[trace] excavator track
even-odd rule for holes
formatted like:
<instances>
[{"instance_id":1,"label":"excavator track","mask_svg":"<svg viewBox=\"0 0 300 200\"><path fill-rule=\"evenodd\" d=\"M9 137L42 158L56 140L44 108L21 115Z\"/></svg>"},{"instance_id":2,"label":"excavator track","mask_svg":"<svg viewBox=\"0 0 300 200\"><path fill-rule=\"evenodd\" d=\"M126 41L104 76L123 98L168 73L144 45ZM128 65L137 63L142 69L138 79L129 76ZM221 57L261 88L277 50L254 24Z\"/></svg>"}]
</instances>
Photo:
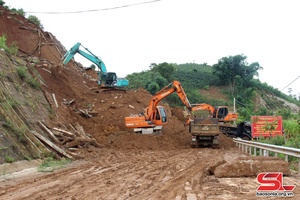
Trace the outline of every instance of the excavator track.
<instances>
[{"instance_id":1,"label":"excavator track","mask_svg":"<svg viewBox=\"0 0 300 200\"><path fill-rule=\"evenodd\" d=\"M251 126L245 124L248 124L244 122L241 122L241 123L237 125L227 124L219 124L219 128L220 132L221 132L227 136L230 137L234 138L239 137L245 140L251 140L252 138L251 130Z\"/></svg>"}]
</instances>

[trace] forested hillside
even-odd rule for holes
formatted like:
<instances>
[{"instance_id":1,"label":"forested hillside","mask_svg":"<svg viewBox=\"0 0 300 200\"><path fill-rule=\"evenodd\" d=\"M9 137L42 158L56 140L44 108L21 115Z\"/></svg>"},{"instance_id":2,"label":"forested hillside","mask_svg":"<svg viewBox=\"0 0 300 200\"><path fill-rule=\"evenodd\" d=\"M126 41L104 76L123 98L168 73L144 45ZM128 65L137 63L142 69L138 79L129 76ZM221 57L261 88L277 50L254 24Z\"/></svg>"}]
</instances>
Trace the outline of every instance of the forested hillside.
<instances>
[{"instance_id":1,"label":"forested hillside","mask_svg":"<svg viewBox=\"0 0 300 200\"><path fill-rule=\"evenodd\" d=\"M274 88L266 83L262 83L258 78L259 72L263 68L257 62L248 64L246 55L238 55L220 58L218 62L211 67L205 63L201 64L193 63L178 64L172 63L162 63L158 64L152 63L148 70L138 73L131 74L126 77L130 82L130 88L137 88L142 87L154 94L174 80L178 80L182 85L191 103L208 103L215 106L222 105L226 105L233 109L233 101L235 100L239 115L241 120L249 120L251 115L274 115L279 114L285 116L286 118L290 117L294 114L299 114L300 102L300 98L294 95L287 95ZM176 94L173 94L164 100L172 106L183 106Z\"/></svg>"}]
</instances>

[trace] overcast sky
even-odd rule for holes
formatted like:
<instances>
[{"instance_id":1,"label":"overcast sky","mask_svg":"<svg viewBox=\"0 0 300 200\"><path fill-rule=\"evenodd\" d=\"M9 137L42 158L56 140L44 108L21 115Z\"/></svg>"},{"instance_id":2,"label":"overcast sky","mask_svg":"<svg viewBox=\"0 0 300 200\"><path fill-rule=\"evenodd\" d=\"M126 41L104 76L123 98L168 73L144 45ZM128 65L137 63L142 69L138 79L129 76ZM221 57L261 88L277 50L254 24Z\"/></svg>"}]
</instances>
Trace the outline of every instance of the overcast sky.
<instances>
[{"instance_id":1,"label":"overcast sky","mask_svg":"<svg viewBox=\"0 0 300 200\"><path fill-rule=\"evenodd\" d=\"M241 54L247 56L247 63L258 62L264 69L259 71L259 79L287 94L288 88L292 88L293 94L300 95L300 66L299 62L300 44L300 16L298 0L164 0L157 1L147 0L86 0L82 1L72 0L53 0L49 1L33 0L4 0L7 6L18 9L22 8L26 13L37 16L41 21L45 30L50 32L69 50L77 41L102 59L106 66L108 71L116 72L119 77L123 77L131 73L149 69L151 63L160 63L165 62L181 64L194 62L199 64L206 63L210 65L217 63L219 58ZM78 54L75 59L88 67L91 63ZM68 13L64 12L88 11L89 10L98 10L88 12ZM42 12L57 12L54 14L48 14Z\"/></svg>"}]
</instances>

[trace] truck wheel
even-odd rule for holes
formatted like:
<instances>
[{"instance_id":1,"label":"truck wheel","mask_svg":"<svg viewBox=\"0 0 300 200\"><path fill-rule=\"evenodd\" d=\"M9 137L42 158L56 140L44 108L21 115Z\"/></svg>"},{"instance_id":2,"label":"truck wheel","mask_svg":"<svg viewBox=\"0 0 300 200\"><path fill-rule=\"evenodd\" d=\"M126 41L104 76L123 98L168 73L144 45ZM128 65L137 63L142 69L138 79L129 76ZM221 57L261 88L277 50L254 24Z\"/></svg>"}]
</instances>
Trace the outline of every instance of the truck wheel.
<instances>
[{"instance_id":1,"label":"truck wheel","mask_svg":"<svg viewBox=\"0 0 300 200\"><path fill-rule=\"evenodd\" d=\"M197 144L191 144L191 148L199 148L199 145Z\"/></svg>"},{"instance_id":2,"label":"truck wheel","mask_svg":"<svg viewBox=\"0 0 300 200\"><path fill-rule=\"evenodd\" d=\"M247 136L245 136L241 139L250 141L251 139Z\"/></svg>"}]
</instances>

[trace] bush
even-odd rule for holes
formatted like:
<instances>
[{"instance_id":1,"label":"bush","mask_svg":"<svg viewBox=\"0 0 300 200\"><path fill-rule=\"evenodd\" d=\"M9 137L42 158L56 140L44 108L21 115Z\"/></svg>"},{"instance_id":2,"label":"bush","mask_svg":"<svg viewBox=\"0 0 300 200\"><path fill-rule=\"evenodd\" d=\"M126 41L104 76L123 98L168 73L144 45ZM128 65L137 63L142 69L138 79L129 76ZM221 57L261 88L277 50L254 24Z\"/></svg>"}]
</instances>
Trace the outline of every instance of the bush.
<instances>
[{"instance_id":1,"label":"bush","mask_svg":"<svg viewBox=\"0 0 300 200\"><path fill-rule=\"evenodd\" d=\"M21 7L21 9L17 9L13 8L10 10L14 13L22 16L25 17L26 13L25 12Z\"/></svg>"},{"instance_id":2,"label":"bush","mask_svg":"<svg viewBox=\"0 0 300 200\"><path fill-rule=\"evenodd\" d=\"M12 157L7 155L5 156L5 160L7 163L11 163L15 161L16 160Z\"/></svg>"},{"instance_id":3,"label":"bush","mask_svg":"<svg viewBox=\"0 0 300 200\"><path fill-rule=\"evenodd\" d=\"M27 19L42 29L43 29L43 25L42 25L40 20L35 16L33 15L29 15Z\"/></svg>"},{"instance_id":4,"label":"bush","mask_svg":"<svg viewBox=\"0 0 300 200\"><path fill-rule=\"evenodd\" d=\"M18 51L18 48L15 42L13 42L13 44L9 47L7 51L11 54L13 55L17 55Z\"/></svg>"},{"instance_id":5,"label":"bush","mask_svg":"<svg viewBox=\"0 0 300 200\"><path fill-rule=\"evenodd\" d=\"M36 89L40 88L40 84L38 80L35 78L30 78L26 81L30 84L31 88L32 86L35 90Z\"/></svg>"},{"instance_id":6,"label":"bush","mask_svg":"<svg viewBox=\"0 0 300 200\"><path fill-rule=\"evenodd\" d=\"M8 48L6 44L7 36L5 34L2 34L1 38L0 36L0 48L1 48L5 50L9 49Z\"/></svg>"},{"instance_id":7,"label":"bush","mask_svg":"<svg viewBox=\"0 0 300 200\"><path fill-rule=\"evenodd\" d=\"M10 54L16 55L18 51L18 48L15 42L9 47L9 45L8 47L6 43L7 39L7 36L5 34L1 34L3 35L0 38L0 48L4 49L4 50Z\"/></svg>"},{"instance_id":8,"label":"bush","mask_svg":"<svg viewBox=\"0 0 300 200\"><path fill-rule=\"evenodd\" d=\"M17 69L17 73L20 79L21 78L22 80L26 79L27 75L27 68L25 67L18 67Z\"/></svg>"}]
</instances>

